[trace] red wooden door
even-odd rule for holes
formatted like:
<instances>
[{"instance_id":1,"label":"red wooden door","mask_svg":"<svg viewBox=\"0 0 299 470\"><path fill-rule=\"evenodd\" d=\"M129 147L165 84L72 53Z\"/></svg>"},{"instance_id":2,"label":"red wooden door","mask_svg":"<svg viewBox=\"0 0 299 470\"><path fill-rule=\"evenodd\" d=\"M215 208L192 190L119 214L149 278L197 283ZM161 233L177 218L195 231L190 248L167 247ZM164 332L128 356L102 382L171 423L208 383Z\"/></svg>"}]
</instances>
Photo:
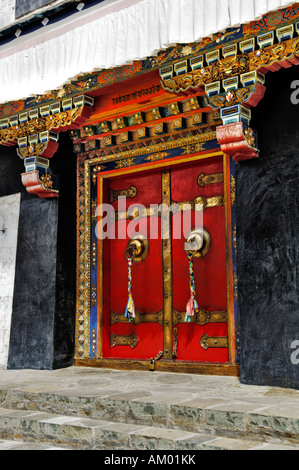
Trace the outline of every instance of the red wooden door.
<instances>
[{"instance_id":1,"label":"red wooden door","mask_svg":"<svg viewBox=\"0 0 299 470\"><path fill-rule=\"evenodd\" d=\"M227 317L226 252L224 192L222 157L200 161L183 167L169 167L167 180L163 180L165 171L128 175L108 181L106 194L115 197L125 194L131 196L126 198L126 207L117 213L115 224L115 238L104 242L104 259L103 272L104 280L102 324L102 350L104 358L149 360L162 351L167 358L179 361L193 361L203 363L227 363L229 359L228 348L223 341L228 335ZM149 208L164 202L165 184L169 185L170 203L190 202L201 196L206 203L203 213L203 226L210 236L210 247L208 253L200 259L194 259L194 282L197 300L200 312L189 323L185 322L186 305L190 297L189 270L188 258L185 249L185 240L183 222L186 218L179 212L171 217L172 222L170 234L171 256L170 260L172 300L171 307L173 312L166 311L165 302L165 278L168 270L165 266L163 251L164 241L161 237L161 214ZM135 229L147 237L149 242L149 253L143 261L132 265L132 291L136 312L136 319L130 323L124 316L128 295L128 262L126 256L127 245ZM127 210L140 203L148 209L137 225L128 217ZM169 340L164 337L171 328L173 345L169 345ZM195 221L195 210L190 210L191 229ZM119 207L119 203L116 199L112 204L116 212ZM181 237L176 239L179 226L181 225ZM119 233L126 236L120 239ZM158 237L151 237L154 232Z\"/></svg>"},{"instance_id":2,"label":"red wooden door","mask_svg":"<svg viewBox=\"0 0 299 470\"><path fill-rule=\"evenodd\" d=\"M163 349L163 290L161 245L160 228L161 224L158 216L143 217L137 226L128 216L124 217L124 212L117 199L112 204L116 212L115 231L115 239L111 239L105 244L110 254L105 258L104 277L109 277L109 292L104 292L104 296L110 301L104 303L103 320L103 358L140 359L150 359ZM111 180L109 184L109 194L118 197L122 194L117 191L125 191L132 187L136 188L136 195L132 197L126 197L126 211L141 203L145 208L155 204L159 205L161 201L161 174L157 173L125 177ZM157 226L158 238L150 240L150 246L148 256L140 263L134 263L132 267L132 292L137 314L144 316L147 321L138 324L128 321L124 317L128 296L128 262L126 256L127 245L135 230L145 235L149 234L150 226ZM120 239L118 235L126 233L125 238ZM159 313L160 323L154 321Z\"/></svg>"},{"instance_id":3,"label":"red wooden door","mask_svg":"<svg viewBox=\"0 0 299 470\"><path fill-rule=\"evenodd\" d=\"M172 170L171 175L171 188L172 200L177 202L194 200L199 197L205 198L206 206L203 212L203 227L210 236L210 247L208 253L201 258L193 260L194 270L194 279L196 298L200 311L211 315L211 321L203 325L204 321L188 323L180 323L176 325L178 342L177 347L177 360L204 362L212 363L217 362L227 363L229 359L227 347L218 348L219 344L226 342L215 339L214 344L210 338L228 338L227 313L226 250L223 167L222 159L204 161L188 167ZM172 244L173 294L173 310L179 312L186 312L186 302L190 298L189 273L189 264L184 248L185 239L173 239ZM180 213L173 216L173 231L181 222ZM204 341L207 334L209 347L205 350L201 345ZM194 222L194 211L191 218Z\"/></svg>"}]
</instances>

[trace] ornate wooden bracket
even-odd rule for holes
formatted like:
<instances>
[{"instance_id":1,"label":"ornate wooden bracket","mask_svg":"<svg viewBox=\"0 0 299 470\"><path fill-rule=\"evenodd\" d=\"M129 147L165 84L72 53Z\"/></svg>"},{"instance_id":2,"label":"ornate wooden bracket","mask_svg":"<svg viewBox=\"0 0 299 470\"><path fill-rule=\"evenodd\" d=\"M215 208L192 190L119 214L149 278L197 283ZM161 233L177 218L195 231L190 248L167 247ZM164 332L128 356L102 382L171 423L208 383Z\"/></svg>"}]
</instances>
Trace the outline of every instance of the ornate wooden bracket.
<instances>
[{"instance_id":1,"label":"ornate wooden bracket","mask_svg":"<svg viewBox=\"0 0 299 470\"><path fill-rule=\"evenodd\" d=\"M45 131L45 132L31 136L18 138L18 143L17 154L24 162L26 172L21 175L22 182L29 193L38 195L41 198L50 198L58 196L58 179L56 176L49 174L49 159L52 158L58 147L58 141L59 135L50 131Z\"/></svg>"},{"instance_id":2,"label":"ornate wooden bracket","mask_svg":"<svg viewBox=\"0 0 299 470\"><path fill-rule=\"evenodd\" d=\"M94 100L83 95L77 97L57 102L50 105L24 112L10 118L0 120L0 144L5 145L18 145L17 152L18 156L24 160L25 172L21 175L22 181L28 192L37 195L41 198L48 198L57 197L59 193L58 188L58 178L53 175L49 172L49 161L58 149L59 132L75 128L83 124L90 115Z\"/></svg>"},{"instance_id":3,"label":"ornate wooden bracket","mask_svg":"<svg viewBox=\"0 0 299 470\"><path fill-rule=\"evenodd\" d=\"M205 91L210 107L216 110L220 109L223 125L217 128L217 138L222 150L233 157L235 162L258 157L259 152L255 132L250 127L250 108L257 106L265 93L265 76L269 71L273 71L299 64L299 38L294 36L294 25L287 28L283 28L231 45L220 48L201 56L190 58L160 69L161 83L162 88L170 93L183 94L187 95L193 92ZM275 32L279 43L275 45ZM248 112L247 116L242 110Z\"/></svg>"},{"instance_id":4,"label":"ornate wooden bracket","mask_svg":"<svg viewBox=\"0 0 299 470\"><path fill-rule=\"evenodd\" d=\"M238 123L221 126L217 129L217 138L223 152L227 154L232 156L235 161L240 161L259 157L259 151L257 147L256 136L254 130L246 126L241 122Z\"/></svg>"},{"instance_id":5,"label":"ornate wooden bracket","mask_svg":"<svg viewBox=\"0 0 299 470\"><path fill-rule=\"evenodd\" d=\"M234 161L239 161L257 158L259 154L256 132L250 127L251 111L248 107L248 101L245 106L238 104L234 106L222 108L220 113L223 121L223 125L217 127L216 132L218 142L220 145L223 152L233 157ZM256 106L263 97L266 90L264 86L258 83L253 94L250 97L250 102L251 106Z\"/></svg>"},{"instance_id":6,"label":"ornate wooden bracket","mask_svg":"<svg viewBox=\"0 0 299 470\"><path fill-rule=\"evenodd\" d=\"M35 171L28 172L21 175L23 185L26 187L27 192L34 194L41 198L49 198L58 197L59 193L58 188L56 191L55 187L57 186L56 177L46 173L40 176L40 174L38 170Z\"/></svg>"},{"instance_id":7,"label":"ornate wooden bracket","mask_svg":"<svg viewBox=\"0 0 299 470\"><path fill-rule=\"evenodd\" d=\"M213 97L222 94L222 89L226 94L231 90L239 90L239 99L242 101L249 99L254 92L256 83L262 78L260 74L264 75L269 71L274 71L284 67L286 68L299 63L299 41L298 37L293 39L283 40L278 44L274 44L274 38L270 41L270 45L262 46L257 36L248 46L248 50L244 50L244 45L241 43L235 48L231 55L220 59L221 50L217 48L216 60L212 61L208 58L212 53L206 54L206 60L207 66L203 65L205 61L203 55L198 67L194 69L194 67L191 62L194 58L189 60L191 65L186 64L186 70L190 67L193 71L184 73L180 73L175 77L172 69L166 76L164 73L165 68L160 69L161 83L162 88L171 93L188 93L202 90L206 92L209 97ZM238 55L238 46L242 53ZM215 104L215 100L210 100L211 104Z\"/></svg>"}]
</instances>

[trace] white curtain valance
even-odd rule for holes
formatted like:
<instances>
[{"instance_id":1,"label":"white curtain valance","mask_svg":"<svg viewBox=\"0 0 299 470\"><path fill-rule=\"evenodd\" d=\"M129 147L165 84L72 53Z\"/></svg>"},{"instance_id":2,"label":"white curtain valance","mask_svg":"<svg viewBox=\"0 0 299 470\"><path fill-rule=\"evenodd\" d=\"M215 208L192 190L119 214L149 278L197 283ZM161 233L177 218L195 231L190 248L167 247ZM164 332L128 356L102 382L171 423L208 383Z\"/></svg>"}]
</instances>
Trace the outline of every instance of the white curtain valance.
<instances>
[{"instance_id":1,"label":"white curtain valance","mask_svg":"<svg viewBox=\"0 0 299 470\"><path fill-rule=\"evenodd\" d=\"M27 47L25 39L14 53L12 48L7 52L0 47L0 103L21 99L56 89L78 75L100 69L106 69L127 64L153 55L159 51L175 44L194 42L228 28L254 20L271 11L296 3L283 0L138 0L129 2L129 6L76 27L49 39L37 36L34 43ZM99 5L103 8L106 2Z\"/></svg>"}]
</instances>

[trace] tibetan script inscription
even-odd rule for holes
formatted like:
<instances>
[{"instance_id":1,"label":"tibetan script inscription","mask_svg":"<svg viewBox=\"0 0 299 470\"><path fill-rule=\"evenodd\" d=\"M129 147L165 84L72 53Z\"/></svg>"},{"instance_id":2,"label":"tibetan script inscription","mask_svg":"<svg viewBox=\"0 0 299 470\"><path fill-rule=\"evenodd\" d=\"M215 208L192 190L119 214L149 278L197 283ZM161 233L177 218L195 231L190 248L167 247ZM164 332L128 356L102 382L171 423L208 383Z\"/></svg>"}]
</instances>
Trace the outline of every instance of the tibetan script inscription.
<instances>
[{"instance_id":1,"label":"tibetan script inscription","mask_svg":"<svg viewBox=\"0 0 299 470\"><path fill-rule=\"evenodd\" d=\"M112 101L113 105L114 105L126 102L133 100L150 95L157 93L161 90L161 86L159 85L154 85L148 88L136 91L134 91L125 95L116 97L117 98L112 98Z\"/></svg>"}]
</instances>

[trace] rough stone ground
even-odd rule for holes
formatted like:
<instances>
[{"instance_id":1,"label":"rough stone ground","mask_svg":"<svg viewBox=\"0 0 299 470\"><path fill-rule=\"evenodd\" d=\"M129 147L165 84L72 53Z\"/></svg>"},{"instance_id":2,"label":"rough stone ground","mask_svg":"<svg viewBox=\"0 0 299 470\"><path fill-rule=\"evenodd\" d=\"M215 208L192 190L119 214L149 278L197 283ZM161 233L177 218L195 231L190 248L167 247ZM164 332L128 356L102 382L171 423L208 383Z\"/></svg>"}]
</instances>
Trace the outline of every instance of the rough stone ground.
<instances>
[{"instance_id":1,"label":"rough stone ground","mask_svg":"<svg viewBox=\"0 0 299 470\"><path fill-rule=\"evenodd\" d=\"M54 449L139 450L299 450L299 390L242 385L237 377L219 377L159 372L123 371L93 368L71 367L54 371L12 370L0 370L0 450L50 450Z\"/></svg>"}]
</instances>

